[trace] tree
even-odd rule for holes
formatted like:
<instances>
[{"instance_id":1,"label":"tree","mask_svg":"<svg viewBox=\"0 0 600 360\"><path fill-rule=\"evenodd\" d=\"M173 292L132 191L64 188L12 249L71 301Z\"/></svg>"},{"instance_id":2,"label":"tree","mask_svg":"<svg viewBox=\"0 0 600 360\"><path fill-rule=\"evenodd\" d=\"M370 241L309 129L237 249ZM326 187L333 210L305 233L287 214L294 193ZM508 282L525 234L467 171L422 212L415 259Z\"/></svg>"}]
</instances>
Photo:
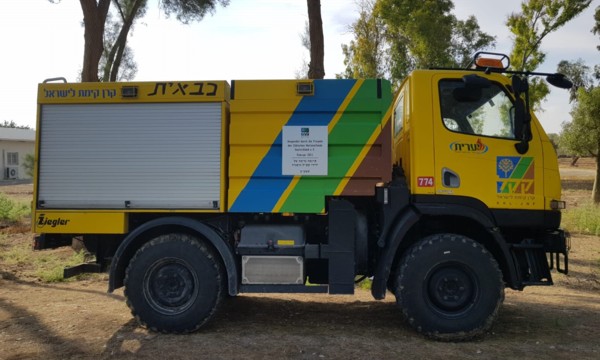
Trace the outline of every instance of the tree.
<instances>
[{"instance_id":1,"label":"tree","mask_svg":"<svg viewBox=\"0 0 600 360\"><path fill-rule=\"evenodd\" d=\"M557 72L565 75L568 79L572 81L573 86L570 90L570 102L576 101L577 97L578 89L582 88L586 89L590 89L593 85L593 79L590 73L591 71L589 67L584 63L582 59L578 59L578 60L571 62L563 60L558 64L557 68Z\"/></svg>"},{"instance_id":2,"label":"tree","mask_svg":"<svg viewBox=\"0 0 600 360\"><path fill-rule=\"evenodd\" d=\"M574 62L560 61L558 70L571 78L577 91L571 93L571 101L576 101L571 113L573 121L562 124L563 128L560 145L572 152L577 156L593 156L596 160L596 174L592 194L593 203L600 203L600 87L595 84L589 67L581 59ZM593 34L600 34L600 7L596 7L595 18L596 23L592 30ZM600 63L594 67L594 78L600 82ZM599 51L600 46L596 46Z\"/></svg>"},{"instance_id":3,"label":"tree","mask_svg":"<svg viewBox=\"0 0 600 360\"><path fill-rule=\"evenodd\" d=\"M105 28L105 43L103 55L101 62L103 63L100 69L102 73L101 81L131 80L137 71L137 66L133 58L132 51L126 44L128 36L136 19L142 17L146 11L147 0L113 0L118 13L119 21L113 21L109 17L107 26ZM120 71L122 63L126 72Z\"/></svg>"},{"instance_id":4,"label":"tree","mask_svg":"<svg viewBox=\"0 0 600 360\"><path fill-rule=\"evenodd\" d=\"M524 0L521 5L521 12L512 14L507 18L506 24L514 37L513 47L510 55L511 61L511 69L519 71L534 71L545 61L545 53L540 50L542 41L547 35L556 30L577 16L590 5L591 0ZM539 110L541 103L549 93L548 85L538 78L533 78L530 83L529 97L534 109Z\"/></svg>"},{"instance_id":5,"label":"tree","mask_svg":"<svg viewBox=\"0 0 600 360\"><path fill-rule=\"evenodd\" d=\"M324 64L324 40L321 13L321 7L320 0L307 0L310 42L310 60L308 74L308 79L323 79L325 75Z\"/></svg>"},{"instance_id":6,"label":"tree","mask_svg":"<svg viewBox=\"0 0 600 360\"><path fill-rule=\"evenodd\" d=\"M0 122L0 128L7 128L26 129L30 129L32 128L28 125L20 125L11 120L11 121L4 120L1 124Z\"/></svg>"},{"instance_id":7,"label":"tree","mask_svg":"<svg viewBox=\"0 0 600 360\"><path fill-rule=\"evenodd\" d=\"M342 50L345 58L344 61L346 68L344 73L335 75L339 78L385 78L388 72L388 53L386 46L383 20L373 12L375 4L375 0L364 0L358 4L359 8L359 18L349 28L356 38L347 45L342 43Z\"/></svg>"},{"instance_id":8,"label":"tree","mask_svg":"<svg viewBox=\"0 0 600 360\"><path fill-rule=\"evenodd\" d=\"M559 147L560 137L560 135L556 133L548 133L547 135L551 143L556 151L558 151Z\"/></svg>"},{"instance_id":9,"label":"tree","mask_svg":"<svg viewBox=\"0 0 600 360\"><path fill-rule=\"evenodd\" d=\"M592 28L592 32L597 35L600 35L600 6L599 6L595 9L595 13L594 17L595 21L596 22L594 27ZM600 52L600 45L597 45L597 48ZM597 73L600 72L600 71L597 71Z\"/></svg>"},{"instance_id":10,"label":"tree","mask_svg":"<svg viewBox=\"0 0 600 360\"><path fill-rule=\"evenodd\" d=\"M310 54L310 38L309 25L307 20L305 23L304 31L300 35L300 39L302 47ZM309 63L304 57L300 68L295 73L295 79L308 79Z\"/></svg>"},{"instance_id":11,"label":"tree","mask_svg":"<svg viewBox=\"0 0 600 360\"><path fill-rule=\"evenodd\" d=\"M466 67L472 62L474 53L479 50L484 50L494 46L495 44L495 38L487 33L482 32L475 17L471 15L466 21L459 20L455 20L455 24L453 28L452 41L450 49L455 65L459 67Z\"/></svg>"},{"instance_id":12,"label":"tree","mask_svg":"<svg viewBox=\"0 0 600 360\"><path fill-rule=\"evenodd\" d=\"M382 19L386 27L386 37L390 46L391 66L390 66L392 78L399 83L413 68L427 68L435 65L444 67L452 65L451 57L449 49L452 37L453 17L450 13L454 6L451 0L426 0L422 1L402 0L378 0L375 6L375 11Z\"/></svg>"},{"instance_id":13,"label":"tree","mask_svg":"<svg viewBox=\"0 0 600 360\"><path fill-rule=\"evenodd\" d=\"M571 151L578 155L587 156L593 156L596 160L596 174L592 194L593 203L600 203L600 153L600 87L595 87L590 90L579 88L577 95L577 101L571 113L572 117L572 121L568 123L563 123L563 130L561 136L561 143Z\"/></svg>"},{"instance_id":14,"label":"tree","mask_svg":"<svg viewBox=\"0 0 600 360\"><path fill-rule=\"evenodd\" d=\"M363 0L360 4L361 10L359 19L352 25L351 30L356 38L349 44L343 47L347 69L343 76L367 73L386 73L395 85L399 84L409 72L416 68L441 67L464 67L473 52L493 46L494 38L480 30L475 18L471 17L466 21L458 20L451 12L454 7L452 0L426 0L422 1L402 0Z\"/></svg>"},{"instance_id":15,"label":"tree","mask_svg":"<svg viewBox=\"0 0 600 360\"><path fill-rule=\"evenodd\" d=\"M32 178L34 177L34 170L35 158L33 154L27 154L24 156L24 160L22 165L25 170L27 177Z\"/></svg>"},{"instance_id":16,"label":"tree","mask_svg":"<svg viewBox=\"0 0 600 360\"><path fill-rule=\"evenodd\" d=\"M131 52L127 52L126 43L129 32L135 21L144 15L148 0L112 0L116 7L119 14L121 27L113 43L108 46L108 54L105 50L104 38L111 0L80 0L84 19L84 57L81 78L82 82L99 82L99 66L104 53L105 57L101 71L103 79L113 81L117 79L122 61L132 61ZM194 21L200 21L208 12L213 13L218 3L225 7L229 4L229 0L160 0L158 4L168 18L173 13L179 21L185 24ZM60 0L48 0L54 3L60 2Z\"/></svg>"}]
</instances>

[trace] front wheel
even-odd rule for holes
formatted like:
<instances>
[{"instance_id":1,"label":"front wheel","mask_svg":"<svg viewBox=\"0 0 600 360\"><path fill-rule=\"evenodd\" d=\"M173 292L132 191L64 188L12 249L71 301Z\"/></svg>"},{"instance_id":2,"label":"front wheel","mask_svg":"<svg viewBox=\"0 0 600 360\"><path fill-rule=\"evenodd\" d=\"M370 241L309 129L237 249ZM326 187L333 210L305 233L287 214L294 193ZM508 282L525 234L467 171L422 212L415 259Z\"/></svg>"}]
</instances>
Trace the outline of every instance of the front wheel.
<instances>
[{"instance_id":1,"label":"front wheel","mask_svg":"<svg viewBox=\"0 0 600 360\"><path fill-rule=\"evenodd\" d=\"M493 256L480 244L464 236L451 234L437 234L425 238L411 247L402 258L396 274L395 291L397 303L413 328L427 336L440 340L465 340L481 335L490 328L497 314L504 297L504 286L501 272Z\"/></svg>"},{"instance_id":2,"label":"front wheel","mask_svg":"<svg viewBox=\"0 0 600 360\"><path fill-rule=\"evenodd\" d=\"M222 269L221 263L211 250L196 238L183 234L169 234L155 238L140 248L133 257L126 271L125 284L125 296L132 313L142 325L156 331L168 333L186 333L196 331L213 316L224 292Z\"/></svg>"}]
</instances>

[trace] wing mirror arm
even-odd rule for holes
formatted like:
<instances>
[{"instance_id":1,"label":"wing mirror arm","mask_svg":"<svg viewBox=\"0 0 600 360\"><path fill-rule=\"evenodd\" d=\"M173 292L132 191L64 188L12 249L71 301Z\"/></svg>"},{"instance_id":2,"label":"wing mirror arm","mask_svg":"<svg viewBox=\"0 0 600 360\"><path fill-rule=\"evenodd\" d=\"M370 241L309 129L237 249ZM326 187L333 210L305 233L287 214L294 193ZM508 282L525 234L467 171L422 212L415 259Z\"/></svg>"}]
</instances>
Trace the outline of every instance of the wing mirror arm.
<instances>
[{"instance_id":1,"label":"wing mirror arm","mask_svg":"<svg viewBox=\"0 0 600 360\"><path fill-rule=\"evenodd\" d=\"M516 101L515 106L515 132L516 138L520 140L519 142L515 144L515 148L519 154L524 154L528 152L529 148L529 142L531 139L531 126L530 103L527 78L522 79L515 75L512 79L512 86L515 96ZM525 95L525 100L521 97L521 93Z\"/></svg>"}]
</instances>

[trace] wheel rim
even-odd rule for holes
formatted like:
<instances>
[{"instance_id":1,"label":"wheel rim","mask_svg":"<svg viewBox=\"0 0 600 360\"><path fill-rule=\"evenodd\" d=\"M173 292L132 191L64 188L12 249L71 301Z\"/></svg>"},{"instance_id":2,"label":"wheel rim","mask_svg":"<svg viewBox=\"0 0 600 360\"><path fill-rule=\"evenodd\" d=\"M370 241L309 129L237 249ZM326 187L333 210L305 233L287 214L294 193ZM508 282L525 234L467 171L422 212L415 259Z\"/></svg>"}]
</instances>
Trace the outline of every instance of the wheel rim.
<instances>
[{"instance_id":1,"label":"wheel rim","mask_svg":"<svg viewBox=\"0 0 600 360\"><path fill-rule=\"evenodd\" d=\"M143 286L144 295L151 307L159 313L167 315L174 315L179 314L187 310L193 303L197 296L199 284L197 276L190 266L184 261L180 259L161 259L153 264L145 274Z\"/></svg>"},{"instance_id":2,"label":"wheel rim","mask_svg":"<svg viewBox=\"0 0 600 360\"><path fill-rule=\"evenodd\" d=\"M474 305L480 294L480 289L476 275L472 269L461 264L453 263L447 263L434 268L428 275L425 282L426 298L430 306L437 312L447 317L459 317L469 311Z\"/></svg>"}]
</instances>

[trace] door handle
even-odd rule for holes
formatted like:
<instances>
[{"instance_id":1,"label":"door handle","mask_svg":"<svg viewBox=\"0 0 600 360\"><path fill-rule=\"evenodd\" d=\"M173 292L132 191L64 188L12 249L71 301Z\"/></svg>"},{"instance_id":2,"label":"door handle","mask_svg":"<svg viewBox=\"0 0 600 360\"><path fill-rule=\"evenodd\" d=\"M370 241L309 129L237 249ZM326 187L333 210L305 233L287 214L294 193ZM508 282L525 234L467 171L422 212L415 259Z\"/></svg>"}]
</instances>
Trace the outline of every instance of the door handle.
<instances>
[{"instance_id":1,"label":"door handle","mask_svg":"<svg viewBox=\"0 0 600 360\"><path fill-rule=\"evenodd\" d=\"M444 187L452 188L456 188L460 187L460 179L459 175L455 172L447 168L443 168L442 171L442 183Z\"/></svg>"}]
</instances>

